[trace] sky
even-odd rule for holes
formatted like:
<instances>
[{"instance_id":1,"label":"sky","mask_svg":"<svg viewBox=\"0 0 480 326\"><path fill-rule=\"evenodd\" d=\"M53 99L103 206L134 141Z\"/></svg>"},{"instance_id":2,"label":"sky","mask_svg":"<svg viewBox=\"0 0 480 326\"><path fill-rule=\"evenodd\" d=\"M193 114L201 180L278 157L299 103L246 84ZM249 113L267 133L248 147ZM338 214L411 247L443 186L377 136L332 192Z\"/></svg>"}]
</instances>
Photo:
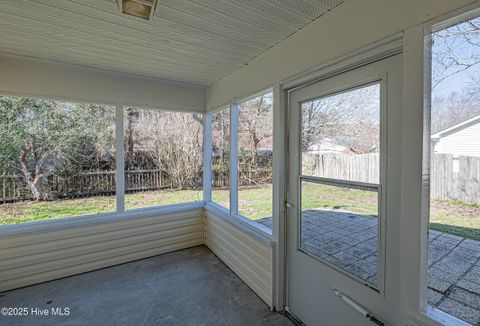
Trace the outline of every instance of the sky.
<instances>
[{"instance_id":1,"label":"sky","mask_svg":"<svg viewBox=\"0 0 480 326\"><path fill-rule=\"evenodd\" d=\"M463 88L469 84L472 76L480 76L480 64L473 67L468 70L449 77L447 78L436 86L432 93L433 96L447 96L453 92L460 92Z\"/></svg>"},{"instance_id":2,"label":"sky","mask_svg":"<svg viewBox=\"0 0 480 326\"><path fill-rule=\"evenodd\" d=\"M480 31L473 30L467 23L462 23L450 28L438 32L433 35L433 41L432 51L433 61L432 74L435 75L443 70L440 66L435 64L435 59L440 57L445 53L451 52L455 58L460 58L462 61L471 63L476 62L480 62L480 46L469 44L463 36L458 36L459 31L465 32L471 39L471 43L480 44ZM464 71L458 72L460 68L454 66L446 70L448 77L434 87L432 91L432 96L447 96L453 92L459 92L471 83L473 77L480 77L480 63L471 67ZM478 18L471 21L480 27L480 19Z\"/></svg>"}]
</instances>

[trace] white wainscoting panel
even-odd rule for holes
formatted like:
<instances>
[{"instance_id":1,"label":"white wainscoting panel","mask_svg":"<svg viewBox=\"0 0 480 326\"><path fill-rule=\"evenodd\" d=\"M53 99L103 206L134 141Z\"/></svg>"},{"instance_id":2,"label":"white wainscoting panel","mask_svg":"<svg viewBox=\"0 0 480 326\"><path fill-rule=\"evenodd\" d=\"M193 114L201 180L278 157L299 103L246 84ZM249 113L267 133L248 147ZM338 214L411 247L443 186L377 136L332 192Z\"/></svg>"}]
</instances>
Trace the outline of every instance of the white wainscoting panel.
<instances>
[{"instance_id":1,"label":"white wainscoting panel","mask_svg":"<svg viewBox=\"0 0 480 326\"><path fill-rule=\"evenodd\" d=\"M213 252L228 266L263 300L272 308L272 259L273 251L271 243L264 241L259 237L232 223L231 219L211 210L207 209L205 219L205 244Z\"/></svg>"},{"instance_id":2,"label":"white wainscoting panel","mask_svg":"<svg viewBox=\"0 0 480 326\"><path fill-rule=\"evenodd\" d=\"M47 229L35 232L15 234L0 234L0 291L4 291L98 269L114 265L203 244L204 240L204 210L201 206L187 209L171 210L154 214L145 214L141 216L110 218L98 222L85 225L71 226L67 228Z\"/></svg>"}]
</instances>

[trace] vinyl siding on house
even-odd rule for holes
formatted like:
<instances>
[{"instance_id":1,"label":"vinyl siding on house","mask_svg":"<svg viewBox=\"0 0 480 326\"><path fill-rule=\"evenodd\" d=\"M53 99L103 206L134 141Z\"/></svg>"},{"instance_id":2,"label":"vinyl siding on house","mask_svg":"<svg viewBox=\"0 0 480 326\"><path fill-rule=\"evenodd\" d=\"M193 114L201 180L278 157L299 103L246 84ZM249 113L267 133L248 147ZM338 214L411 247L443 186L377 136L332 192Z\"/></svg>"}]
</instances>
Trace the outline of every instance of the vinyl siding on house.
<instances>
[{"instance_id":1,"label":"vinyl siding on house","mask_svg":"<svg viewBox=\"0 0 480 326\"><path fill-rule=\"evenodd\" d=\"M452 132L446 135L442 135L436 143L434 147L434 152L438 153L469 156L480 156L480 120L476 123L471 125Z\"/></svg>"}]
</instances>

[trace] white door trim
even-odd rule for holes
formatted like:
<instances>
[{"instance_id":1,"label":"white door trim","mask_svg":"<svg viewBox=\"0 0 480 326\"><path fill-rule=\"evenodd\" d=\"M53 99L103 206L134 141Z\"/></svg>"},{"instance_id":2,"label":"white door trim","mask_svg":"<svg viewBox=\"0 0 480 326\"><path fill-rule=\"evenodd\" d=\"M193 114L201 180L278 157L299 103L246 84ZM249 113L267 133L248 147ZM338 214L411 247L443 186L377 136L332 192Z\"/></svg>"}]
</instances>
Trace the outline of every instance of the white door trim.
<instances>
[{"instance_id":1,"label":"white door trim","mask_svg":"<svg viewBox=\"0 0 480 326\"><path fill-rule=\"evenodd\" d=\"M332 78L337 78L324 85L330 89L325 90L325 94L319 88L320 93L312 94L312 98L317 98L323 95L328 95L337 91L343 91L363 85L367 85L373 81L381 83L381 94L382 110L380 113L380 118L383 124L381 131L381 139L382 147L381 151L382 161L382 167L380 173L381 176L379 189L382 194L382 200L379 204L381 205L380 209L381 215L379 227L379 231L381 235L378 250L379 248L379 268L378 272L379 279L376 287L378 294L378 299L374 299L374 295L370 298L374 301L369 303L371 305L375 302L380 303L385 297L384 287L385 281L382 276L384 275L386 250L385 249L386 243L385 243L387 234L386 229L386 205L391 200L387 200L385 188L386 182L386 170L387 166L386 161L386 148L391 141L387 140L386 131L387 128L386 103L388 97L389 108L393 102L399 104L392 107L396 114L387 120L394 119L393 117L399 114L400 110L398 110L400 105L397 99L393 100L385 85L389 79L389 73L386 71L390 71L385 65L395 64L391 67L398 67L398 59L390 59L391 55L387 57L381 57L374 62L368 62L368 64L357 66L349 70L342 70L340 73L318 80L323 81ZM293 90L288 90L288 111L295 105L292 101L299 102L309 98L310 94L306 93L302 94L302 88L307 86L311 88L313 83L308 82L302 87L298 87L294 88L296 100L292 98L293 94ZM294 139L298 138L298 134L299 130L291 125L286 132L290 134L289 140L288 141L290 146L296 146L292 141L292 133L296 133ZM394 84L390 85L389 86L394 93L397 88L399 79L401 76L398 68L396 68L395 76L399 77L393 77ZM286 275L285 289L287 301L285 301L288 309L289 290L288 285L291 281L290 275ZM291 201L294 207L298 208L299 203L297 203L297 191L291 196L287 196L287 200ZM291 112L287 112L288 116L286 120L297 125L299 125L297 116L293 116ZM384 60L388 60L378 66L380 70L376 72L377 68L370 70L367 66L381 62ZM294 163L299 156L297 152L295 160L288 164L296 165L287 167L287 172L289 168L293 168L297 169L299 165ZM342 85L342 80L337 77L344 74L349 74L344 76L347 78L344 85ZM396 216L389 219L396 221L393 225L399 224L398 214L393 214ZM396 136L394 143L394 147L399 146L398 141L400 138ZM388 300L392 303L397 300L390 295ZM352 286L357 289L362 284L356 283L359 285L351 285L350 281L348 286ZM398 247L396 243L393 248L396 256ZM288 178L287 178L287 183L298 181ZM401 93L396 92L395 98L400 97ZM288 159L290 159L294 152L289 152ZM287 192L291 191L293 187L289 186L287 188ZM310 89L306 88L305 91L312 92L314 89ZM397 173L392 176L396 179L399 177ZM391 273L389 271L390 276L395 277ZM357 278L347 275L351 278L355 279ZM392 206L389 210L391 211L394 207ZM398 134L398 130L393 133ZM286 249L290 251L295 249ZM398 117L394 118L398 121ZM397 198L396 194L393 198ZM288 245L286 241L284 245ZM388 281L389 285L392 281ZM380 75L374 75L378 73Z\"/></svg>"},{"instance_id":2,"label":"white door trim","mask_svg":"<svg viewBox=\"0 0 480 326\"><path fill-rule=\"evenodd\" d=\"M274 183L278 186L274 189L273 200L274 205L273 218L273 237L275 242L273 287L275 308L278 312L287 309L286 301L287 295L286 254L286 212L285 207L288 188L286 177L288 173L288 148L289 130L288 126L289 116L288 110L289 104L289 92L296 87L305 86L309 83L317 81L372 62L380 60L389 56L403 52L403 33L399 33L390 37L367 46L352 53L318 67L278 84L273 87L274 101L273 100L274 112L274 158L273 163L274 167Z\"/></svg>"},{"instance_id":3,"label":"white door trim","mask_svg":"<svg viewBox=\"0 0 480 326\"><path fill-rule=\"evenodd\" d=\"M282 88L290 91L294 89L304 87L311 83L319 81L368 64L391 56L403 52L403 33L398 33L389 37L366 46L358 50L314 68L299 75L293 77L285 81L281 84Z\"/></svg>"}]
</instances>

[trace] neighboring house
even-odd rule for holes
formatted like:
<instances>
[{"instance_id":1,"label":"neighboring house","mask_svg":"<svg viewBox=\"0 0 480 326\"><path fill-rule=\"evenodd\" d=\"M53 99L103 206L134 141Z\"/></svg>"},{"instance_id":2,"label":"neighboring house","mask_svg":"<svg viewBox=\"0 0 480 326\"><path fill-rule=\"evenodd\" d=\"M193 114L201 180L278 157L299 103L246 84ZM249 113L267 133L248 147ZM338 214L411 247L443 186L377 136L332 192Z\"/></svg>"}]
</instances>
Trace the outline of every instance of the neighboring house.
<instances>
[{"instance_id":1,"label":"neighboring house","mask_svg":"<svg viewBox=\"0 0 480 326\"><path fill-rule=\"evenodd\" d=\"M311 146L310 147L308 151L309 154L318 154L331 153L335 153L354 154L352 150L348 147L338 144L335 140L328 138L326 138L322 140Z\"/></svg>"},{"instance_id":2,"label":"neighboring house","mask_svg":"<svg viewBox=\"0 0 480 326\"><path fill-rule=\"evenodd\" d=\"M451 154L455 155L472 156L476 156L480 157L480 114L478 116L446 129L432 135L431 139L433 151L435 153Z\"/></svg>"}]
</instances>

